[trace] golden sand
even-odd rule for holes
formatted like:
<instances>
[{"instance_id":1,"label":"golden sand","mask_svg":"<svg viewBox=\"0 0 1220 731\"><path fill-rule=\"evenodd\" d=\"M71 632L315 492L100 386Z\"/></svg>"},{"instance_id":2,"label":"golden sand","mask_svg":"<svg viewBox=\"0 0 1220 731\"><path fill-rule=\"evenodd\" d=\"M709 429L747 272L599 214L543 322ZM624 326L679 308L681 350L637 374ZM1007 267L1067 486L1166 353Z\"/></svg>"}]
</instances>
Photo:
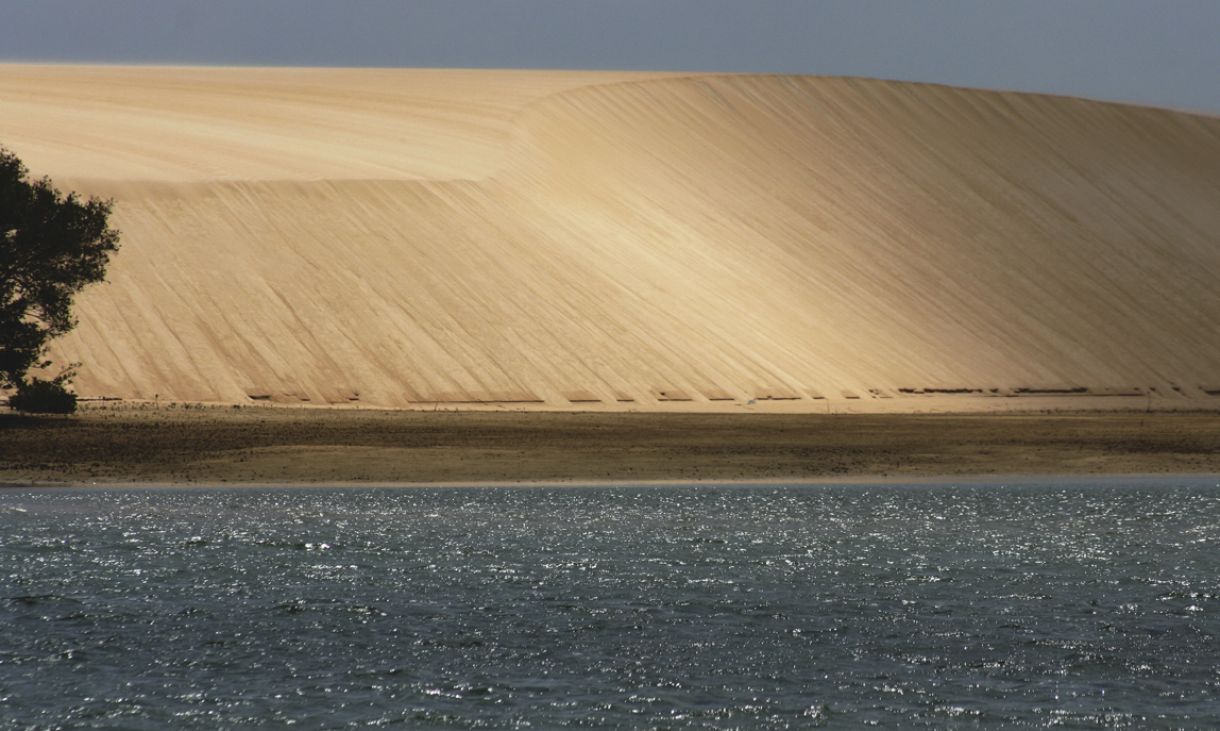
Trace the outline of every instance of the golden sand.
<instances>
[{"instance_id":1,"label":"golden sand","mask_svg":"<svg viewBox=\"0 0 1220 731\"><path fill-rule=\"evenodd\" d=\"M907 411L1220 405L1220 119L1066 98L875 81L789 76L728 76L499 71L154 68L0 65L0 142L62 187L113 197L124 242L107 283L85 291L79 301L80 328L56 345L56 357L85 362L76 386L83 395L186 401L436 408L694 411Z\"/></svg>"}]
</instances>

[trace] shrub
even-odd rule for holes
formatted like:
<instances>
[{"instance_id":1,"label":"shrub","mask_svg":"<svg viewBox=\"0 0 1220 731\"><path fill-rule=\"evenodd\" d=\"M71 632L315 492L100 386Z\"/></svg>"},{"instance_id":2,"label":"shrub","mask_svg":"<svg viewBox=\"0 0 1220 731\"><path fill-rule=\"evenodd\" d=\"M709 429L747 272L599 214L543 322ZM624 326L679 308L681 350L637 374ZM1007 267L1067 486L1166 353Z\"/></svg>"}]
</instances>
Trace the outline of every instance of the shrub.
<instances>
[{"instance_id":1,"label":"shrub","mask_svg":"<svg viewBox=\"0 0 1220 731\"><path fill-rule=\"evenodd\" d=\"M49 380L36 378L20 382L15 393L9 398L9 404L12 409L25 413L70 414L75 412L77 405L77 397L67 389L65 377Z\"/></svg>"}]
</instances>

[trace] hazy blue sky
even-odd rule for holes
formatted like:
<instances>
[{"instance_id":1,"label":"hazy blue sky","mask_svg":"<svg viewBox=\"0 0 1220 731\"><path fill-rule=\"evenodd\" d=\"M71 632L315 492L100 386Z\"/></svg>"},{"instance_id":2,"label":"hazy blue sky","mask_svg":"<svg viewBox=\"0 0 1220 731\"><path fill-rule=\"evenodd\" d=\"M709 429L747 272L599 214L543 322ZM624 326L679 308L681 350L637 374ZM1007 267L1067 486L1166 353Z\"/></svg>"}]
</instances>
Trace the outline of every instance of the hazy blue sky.
<instances>
[{"instance_id":1,"label":"hazy blue sky","mask_svg":"<svg viewBox=\"0 0 1220 731\"><path fill-rule=\"evenodd\" d=\"M0 58L14 60L376 66L528 67L752 71L858 75L1073 94L1220 112L1220 0L0 0Z\"/></svg>"}]
</instances>

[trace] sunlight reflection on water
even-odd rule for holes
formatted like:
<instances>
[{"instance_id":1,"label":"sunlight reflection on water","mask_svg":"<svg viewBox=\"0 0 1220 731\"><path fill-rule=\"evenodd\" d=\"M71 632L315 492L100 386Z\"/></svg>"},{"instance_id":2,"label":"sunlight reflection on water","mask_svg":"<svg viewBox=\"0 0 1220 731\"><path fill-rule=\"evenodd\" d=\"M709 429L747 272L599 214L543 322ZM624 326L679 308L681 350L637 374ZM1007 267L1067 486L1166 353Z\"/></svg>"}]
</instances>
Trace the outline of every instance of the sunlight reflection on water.
<instances>
[{"instance_id":1,"label":"sunlight reflection on water","mask_svg":"<svg viewBox=\"0 0 1220 731\"><path fill-rule=\"evenodd\" d=\"M0 722L6 727L200 727L384 725L404 722L439 727L565 727L796 728L877 723L909 727L1217 724L1220 494L1215 478L1037 485L438 489L7 490L0 493L0 622Z\"/></svg>"}]
</instances>

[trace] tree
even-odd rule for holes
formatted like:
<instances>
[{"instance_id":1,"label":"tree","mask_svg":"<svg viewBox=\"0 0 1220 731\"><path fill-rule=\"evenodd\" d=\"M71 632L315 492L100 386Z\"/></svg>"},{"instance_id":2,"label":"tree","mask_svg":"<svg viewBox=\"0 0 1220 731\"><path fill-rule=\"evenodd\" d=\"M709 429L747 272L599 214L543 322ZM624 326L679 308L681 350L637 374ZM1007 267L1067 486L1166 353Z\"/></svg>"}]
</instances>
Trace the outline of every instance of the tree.
<instances>
[{"instance_id":1,"label":"tree","mask_svg":"<svg viewBox=\"0 0 1220 731\"><path fill-rule=\"evenodd\" d=\"M58 376L48 380L28 375L31 369L47 369L53 364L44 357L50 340L69 331L77 324L72 315L72 298L87 284L102 281L111 255L119 248L119 233L108 225L113 201L90 198L83 200L75 193L61 194L46 177L30 181L25 165L9 151L0 146L0 389L15 390L10 405L28 411L73 412L76 399L65 389L74 374L75 363L64 366Z\"/></svg>"}]
</instances>

